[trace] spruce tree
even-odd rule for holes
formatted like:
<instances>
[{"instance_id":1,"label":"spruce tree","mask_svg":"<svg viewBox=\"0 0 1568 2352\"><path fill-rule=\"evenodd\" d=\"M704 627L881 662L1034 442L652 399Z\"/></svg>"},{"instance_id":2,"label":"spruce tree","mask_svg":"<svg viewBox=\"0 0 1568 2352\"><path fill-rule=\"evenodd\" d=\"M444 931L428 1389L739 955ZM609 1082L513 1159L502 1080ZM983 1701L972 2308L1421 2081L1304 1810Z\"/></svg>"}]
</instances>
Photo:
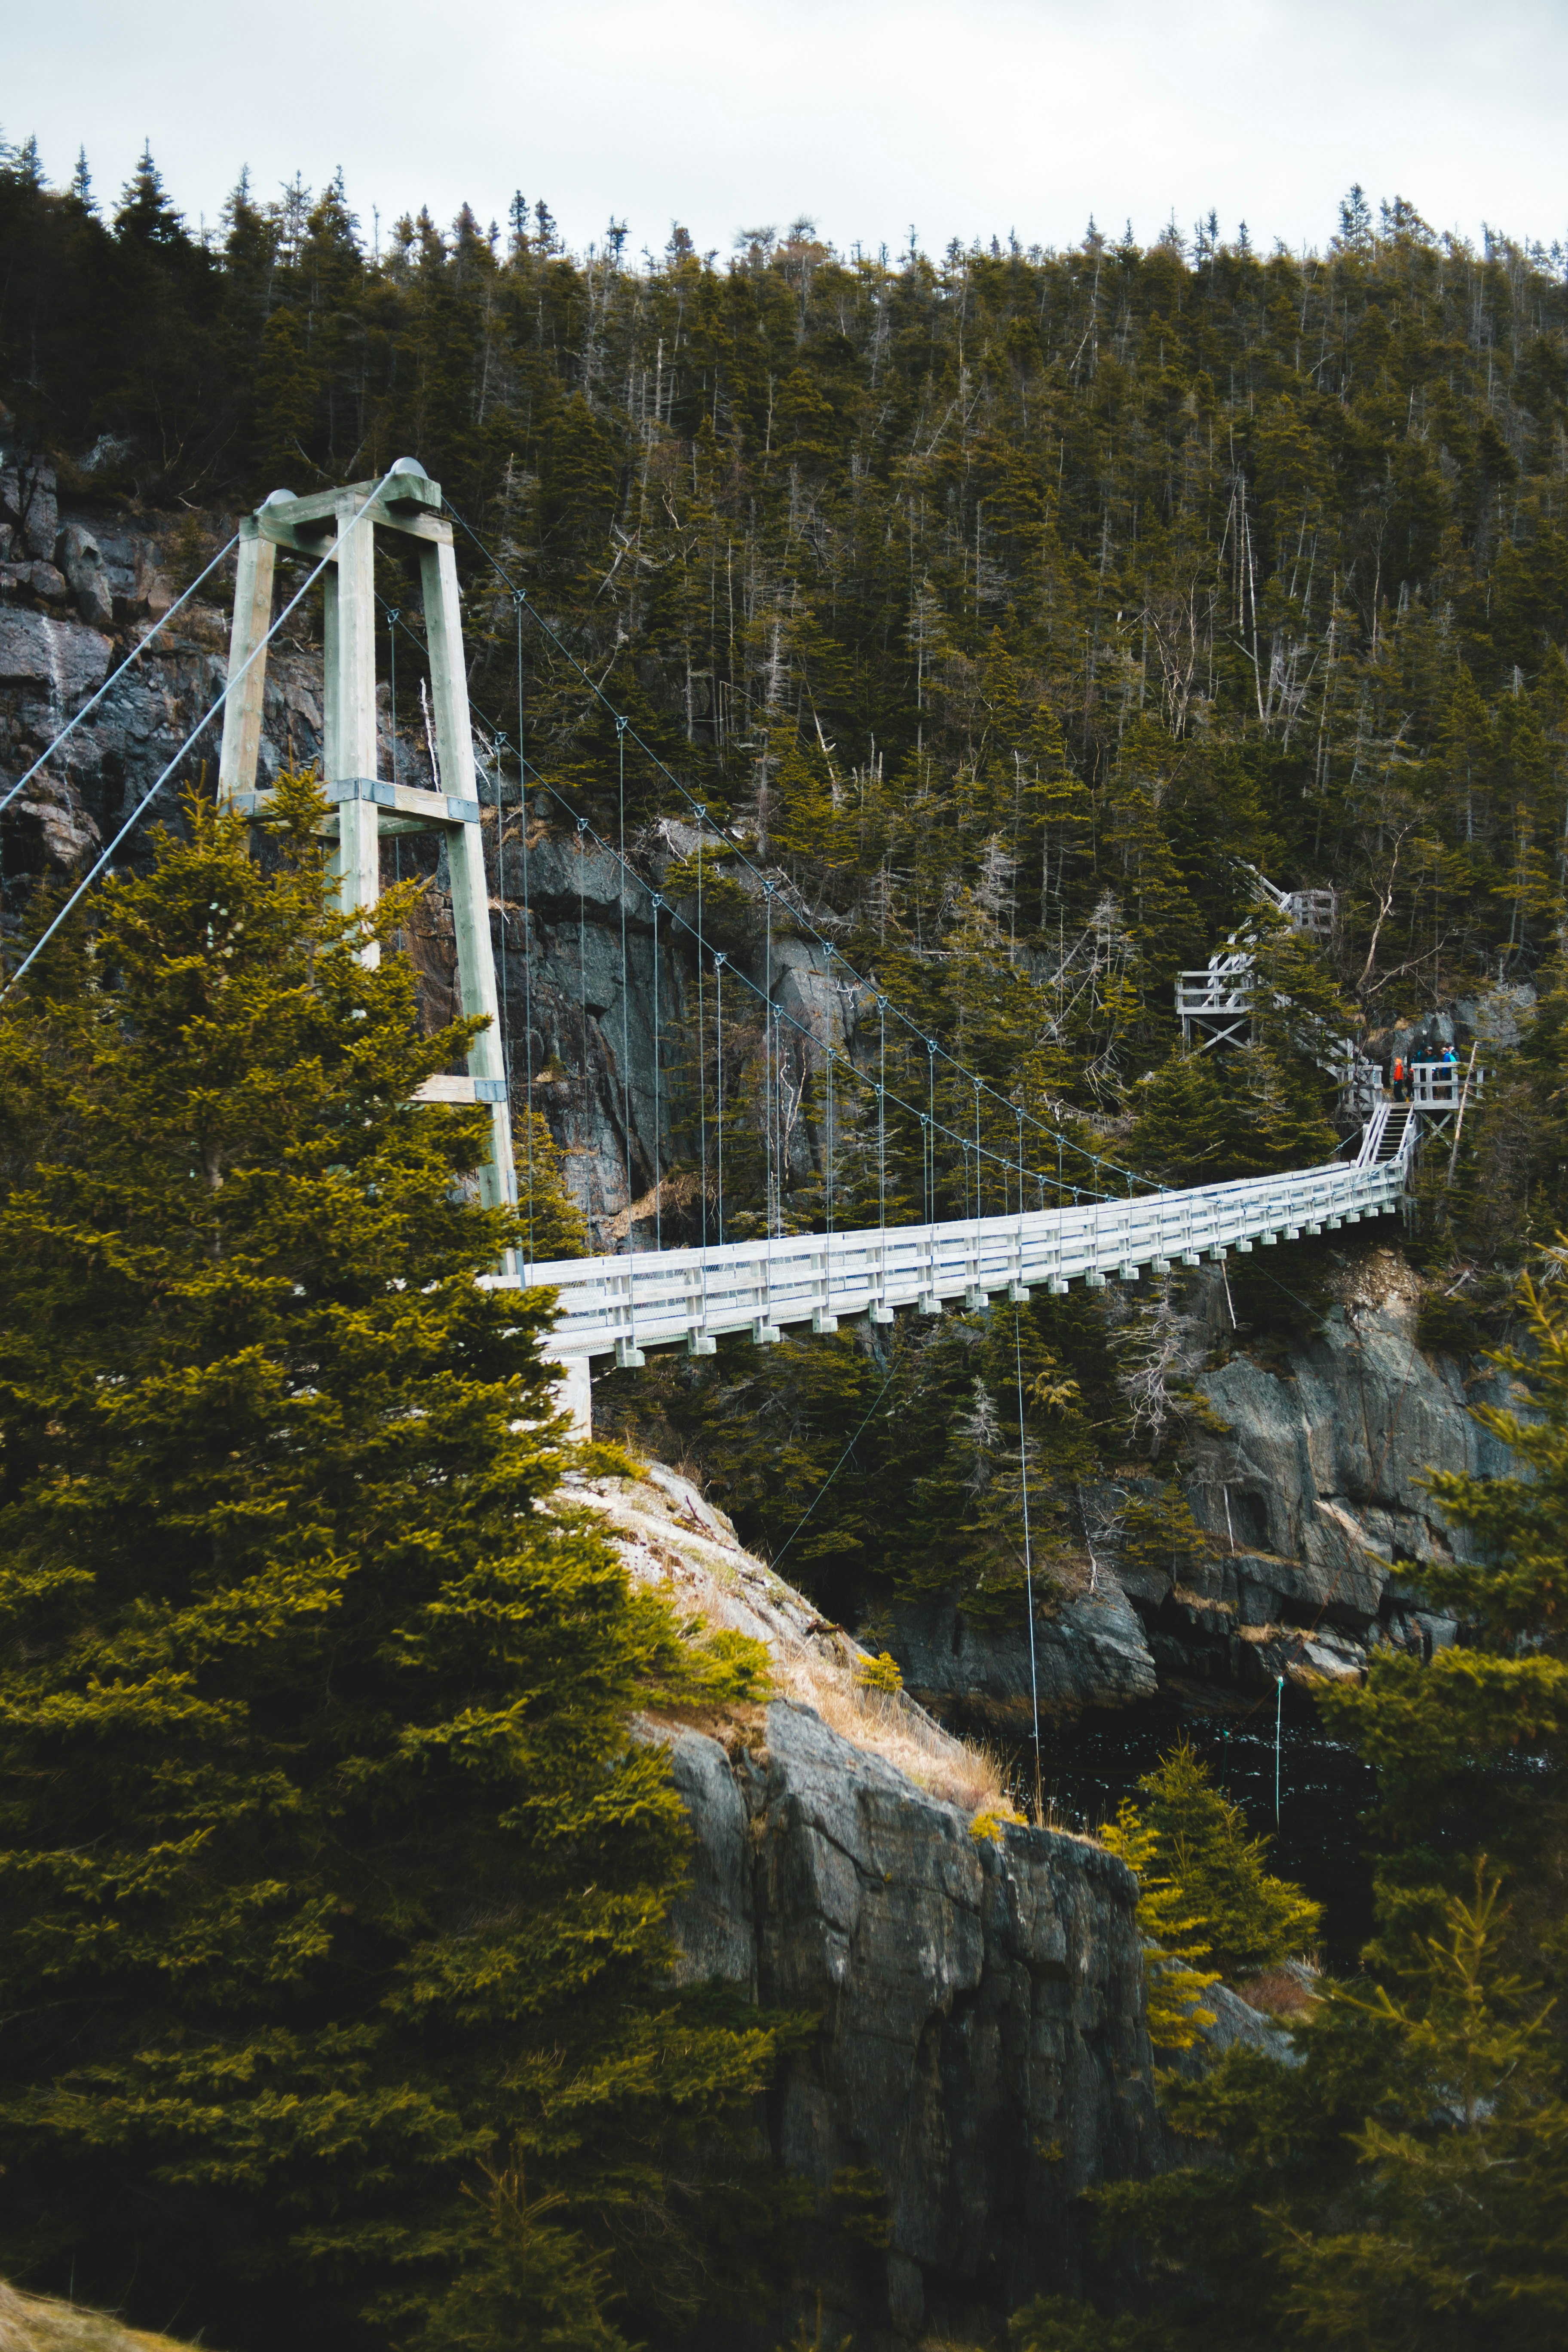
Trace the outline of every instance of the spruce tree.
<instances>
[{"instance_id":1,"label":"spruce tree","mask_svg":"<svg viewBox=\"0 0 1568 2352\"><path fill-rule=\"evenodd\" d=\"M567 1454L540 1355L551 1297L485 1286L518 1223L474 1197L484 1115L417 1107L415 1088L463 1048L473 1024L422 1036L406 962L360 957L407 919L403 893L350 919L327 901L313 790L285 778L281 837L265 866L249 858L242 821L192 802L144 879L106 886L94 934L62 935L5 1005L0 1052L8 1114L0 1178L0 1961L8 2021L0 2128L6 2191L0 2264L11 2275L181 2321L226 2346L616 2345L688 2317L703 2291L689 2149L767 2077L771 2032L678 1997L668 1979L665 1909L683 1868L685 1827L660 1752L627 1733L639 1694L753 1689L758 1656L748 1644L694 1645L559 1492Z\"/></svg>"}]
</instances>

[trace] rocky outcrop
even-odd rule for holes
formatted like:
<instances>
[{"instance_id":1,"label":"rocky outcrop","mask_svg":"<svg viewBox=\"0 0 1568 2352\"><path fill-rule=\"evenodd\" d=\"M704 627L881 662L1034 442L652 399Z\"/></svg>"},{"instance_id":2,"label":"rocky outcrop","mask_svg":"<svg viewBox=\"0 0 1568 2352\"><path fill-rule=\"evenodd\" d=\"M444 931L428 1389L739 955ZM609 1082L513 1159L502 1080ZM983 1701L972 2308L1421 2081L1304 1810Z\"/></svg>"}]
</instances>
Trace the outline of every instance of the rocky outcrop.
<instances>
[{"instance_id":1,"label":"rocky outcrop","mask_svg":"<svg viewBox=\"0 0 1568 2352\"><path fill-rule=\"evenodd\" d=\"M690 1881L672 1916L685 1981L724 1983L762 2006L806 2017L814 2028L769 2097L763 2124L775 2154L815 2190L815 2217L798 2242L799 2308L760 2315L754 2336L727 2334L723 2352L769 2352L823 2301L823 2345L853 2332L858 2352L900 2352L946 2322L1002 2315L1034 2293L1072 2284L1082 2255L1078 2197L1100 2179L1149 2170L1160 2158L1131 1874L1089 1841L1015 1822L993 1759L947 1733L905 1698L864 1688L865 1652L738 1542L732 1525L680 1474L646 1463L638 1478L571 1476L567 1490L613 1539L635 1579L660 1586L710 1625L749 1633L768 1649L776 1696L715 1735L675 1722L647 1723L644 1736L666 1741L694 1830Z\"/></svg>"},{"instance_id":2,"label":"rocky outcrop","mask_svg":"<svg viewBox=\"0 0 1568 2352\"><path fill-rule=\"evenodd\" d=\"M0 2283L0 2352L184 2352L184 2347L173 2338L128 2327L112 2315L48 2297L25 2294Z\"/></svg>"},{"instance_id":3,"label":"rocky outcrop","mask_svg":"<svg viewBox=\"0 0 1568 2352\"><path fill-rule=\"evenodd\" d=\"M1471 1417L1471 1402L1507 1401L1507 1381L1484 1368L1424 1353L1416 1339L1422 1286L1396 1251L1381 1247L1348 1263L1317 1333L1271 1366L1242 1351L1198 1382L1222 1428L1197 1433L1186 1493L1194 1516L1211 1538L1207 1559L1190 1576L1191 1607L1206 1604L1225 1614L1227 1638L1263 1667L1303 1676L1360 1674L1370 1648L1388 1643L1426 1655L1455 1638L1454 1620L1419 1608L1400 1569L1468 1555L1466 1533L1449 1526L1421 1484L1432 1465L1492 1477L1515 1466L1509 1450ZM1175 1596L1174 1581L1141 1597L1158 1624ZM1180 1627L1166 1622L1166 1633L1180 1647Z\"/></svg>"},{"instance_id":4,"label":"rocky outcrop","mask_svg":"<svg viewBox=\"0 0 1568 2352\"><path fill-rule=\"evenodd\" d=\"M1122 1706L1153 1696L1158 1686L1155 1661L1142 1621L1113 1571L1106 1568L1081 1592L1037 1611L1034 1649L1016 1631L1002 1633L967 1621L951 1598L936 1604L897 1606L890 1612L891 1644L909 1686L929 1702L959 1707L967 1719L1020 1732L1031 1722L1036 1691L1043 1712L1055 1716L1072 1715L1088 1706Z\"/></svg>"},{"instance_id":5,"label":"rocky outcrop","mask_svg":"<svg viewBox=\"0 0 1568 2352\"><path fill-rule=\"evenodd\" d=\"M688 1975L735 1984L765 2006L810 2014L818 2021L810 2046L792 2058L769 2105L768 2129L778 2156L818 2191L817 2221L802 2253L811 2310L820 2291L826 2342L851 2329L862 2352L894 2352L945 2323L1003 2315L1037 2292L1070 2288L1082 2256L1075 2200L1100 2179L1149 2170L1159 2157L1131 1874L1095 1845L1055 1832L1010 1828L1000 1837L974 1833L963 1813L930 1797L879 1757L853 1746L797 1702L770 1704L761 1745L731 1748L691 1730L672 1737L672 1765L696 1831L693 1880L673 1919Z\"/></svg>"},{"instance_id":6,"label":"rocky outcrop","mask_svg":"<svg viewBox=\"0 0 1568 2352\"><path fill-rule=\"evenodd\" d=\"M1505 1402L1508 1383L1486 1367L1424 1352L1416 1339L1422 1285L1395 1249L1342 1254L1332 1282L1338 1294L1311 1337L1255 1354L1244 1344L1194 1382L1207 1406L1207 1426L1190 1420L1180 1444L1180 1492L1205 1539L1200 1552L1152 1562L1128 1558L1123 1531L1129 1503L1158 1501L1166 1479L1142 1467L1085 1483L1076 1497L1086 1563L1079 1587L1037 1610L1034 1666L1043 1711L1057 1717L1135 1704L1168 1682L1261 1689L1281 1674L1302 1684L1363 1675L1371 1652L1386 1645L1426 1656L1457 1638L1456 1621L1420 1603L1411 1580L1418 1565L1467 1554L1465 1534L1449 1527L1421 1483L1432 1465L1493 1477L1513 1467L1510 1453L1471 1417L1472 1402ZM950 1602L894 1612L891 1643L910 1685L937 1709L1016 1731L1026 1727L1032 1696L1027 1627L999 1633L968 1624ZM1234 1346L1221 1279L1205 1269L1189 1284L1183 1305L1200 1355L1206 1345Z\"/></svg>"}]
</instances>

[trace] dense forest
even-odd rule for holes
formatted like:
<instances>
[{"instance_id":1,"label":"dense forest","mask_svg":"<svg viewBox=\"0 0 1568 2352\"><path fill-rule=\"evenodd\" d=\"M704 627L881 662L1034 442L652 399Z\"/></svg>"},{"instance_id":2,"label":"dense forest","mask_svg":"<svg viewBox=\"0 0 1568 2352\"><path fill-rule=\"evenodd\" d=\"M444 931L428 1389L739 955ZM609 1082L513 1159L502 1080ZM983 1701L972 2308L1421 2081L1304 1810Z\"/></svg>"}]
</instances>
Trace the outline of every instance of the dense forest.
<instances>
[{"instance_id":1,"label":"dense forest","mask_svg":"<svg viewBox=\"0 0 1568 2352\"><path fill-rule=\"evenodd\" d=\"M1010 1149L1015 1102L1157 1182L1301 1163L1335 1143L1325 1037L1384 1056L1424 1021L1516 1038L1450 1160L1432 1154L1407 1255L1436 1271L1424 1337L1471 1351L1512 1315L1534 1426L1485 1407L1535 1482L1438 1477L1441 1502L1499 1565L1439 1568L1424 1589L1470 1631L1427 1664L1389 1652L1327 1702L1336 1732L1377 1767L1378 1937L1356 1988L1317 1994L1297 2069L1246 2047L1168 2093L1194 2163L1102 2196L1099 2304L1042 2303L1013 2323L1024 2351L1553 2346L1564 2327L1562 1815L1568 1346L1552 1235L1568 1218L1568 289L1560 250L1436 236L1408 202L1347 194L1322 253L1262 252L1211 220L1158 239L840 254L805 218L705 256L678 225L661 255L568 251L542 200L367 239L342 181L265 196L242 174L216 232L193 234L147 153L117 203L48 183L30 141L0 165L0 392L16 444L48 457L67 496L164 518L187 577L267 492L363 479L416 452L478 539L459 538L476 710L593 823L628 838L674 898L702 881L714 937L756 930L737 851L919 1025L889 1046L891 1082L921 1097L928 1034L987 1078L986 1144ZM98 2232L100 2294L138 2264L171 2306L189 2245L204 2246L203 2324L245 2344L311 2307L320 2343L616 2346L717 2340L786 2279L800 2206L744 2121L804 2023L667 1988L662 1913L683 1866L675 1800L623 1727L632 1706L749 1706L761 1663L638 1596L557 1492L534 1338L473 1286L500 1232L449 1180L479 1129L416 1130L404 1099L456 1035L416 1038L405 966L358 991L353 928L321 904L300 780L289 855L266 877L195 801L138 878L110 886L89 987L59 954L6 1011L1 1349L0 1963L27 2005L0 2113L13 2187L5 2259L58 2282ZM1170 1287L1110 1307L1088 1296L855 1337L605 1381L602 1423L706 1468L749 1538L778 1550L837 1479L786 1569L837 1613L953 1591L975 1625L1016 1621L1026 1472L1046 1596L1082 1479L1126 1454L1152 1472L1122 1529L1127 1555L1196 1561L1205 1542L1168 1474L1194 1400ZM1154 2015L1179 2050L1205 1985L1282 1963L1310 1927L1235 1811L1179 1758L1106 1834L1141 1874ZM1222 1059L1182 1050L1172 982L1245 923L1268 978L1250 1045ZM1284 1355L1326 1312L1327 1251L1303 1243L1290 1285L1238 1262L1225 1288L1235 1343ZM1254 877L1338 894L1333 937L1314 946L1259 916ZM190 1007L252 991L257 1092ZM676 777L726 829L700 861L675 858ZM195 1201L186 1130L216 1101L223 1178ZM899 1136L894 1212L921 1207L914 1136ZM980 1118L964 1077L943 1071L943 1118ZM1166 1420L1152 1427L1134 1375L1156 1362ZM808 1184L769 1213L809 1223L824 1203ZM924 1181L968 1202L967 1154ZM407 1268L405 1305L383 1295L386 1248ZM318 1233L353 1190L341 1245Z\"/></svg>"},{"instance_id":2,"label":"dense forest","mask_svg":"<svg viewBox=\"0 0 1568 2352\"><path fill-rule=\"evenodd\" d=\"M839 255L804 221L748 237L722 267L676 226L664 253L633 267L618 227L585 257L565 251L544 203L514 199L507 226L405 216L371 253L341 181L262 200L242 174L215 235L190 234L148 156L106 219L81 164L68 193L47 188L30 146L0 176L0 374L19 426L96 491L210 509L374 473L414 449L648 745L790 877L799 901L969 1063L1124 1120L1173 1043L1172 975L1204 960L1250 903L1249 864L1288 887L1326 883L1342 895L1334 959L1346 1021L1373 1030L1552 966L1568 845L1568 287L1541 247L1436 238L1410 204L1348 196L1326 254L1261 253L1205 224L1145 248L1091 228L1079 247ZM610 810L617 740L606 710L465 541L477 700L590 815ZM1499 1118L1488 1201L1555 1180L1558 1144ZM681 806L654 763L632 751L626 782L634 818Z\"/></svg>"}]
</instances>

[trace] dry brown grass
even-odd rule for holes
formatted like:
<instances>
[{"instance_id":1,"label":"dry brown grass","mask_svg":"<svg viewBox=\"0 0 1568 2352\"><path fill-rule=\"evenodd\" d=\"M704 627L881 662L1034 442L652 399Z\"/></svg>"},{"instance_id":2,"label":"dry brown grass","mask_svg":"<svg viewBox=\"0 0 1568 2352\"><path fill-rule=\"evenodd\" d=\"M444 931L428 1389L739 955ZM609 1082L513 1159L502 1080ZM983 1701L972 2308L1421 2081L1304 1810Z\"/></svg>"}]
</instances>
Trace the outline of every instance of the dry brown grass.
<instances>
[{"instance_id":1,"label":"dry brown grass","mask_svg":"<svg viewBox=\"0 0 1568 2352\"><path fill-rule=\"evenodd\" d=\"M1254 2009L1268 2014L1288 2018L1305 2015L1317 2006L1320 1995L1314 1990L1310 1971L1300 1964L1271 1968L1235 1988L1239 1997Z\"/></svg>"},{"instance_id":2,"label":"dry brown grass","mask_svg":"<svg viewBox=\"0 0 1568 2352\"><path fill-rule=\"evenodd\" d=\"M729 1521L696 1496L669 1493L670 1472L653 1464L665 1485L608 1477L573 1482L573 1495L602 1516L633 1577L664 1589L682 1612L700 1618L710 1628L738 1630L763 1642L769 1653L773 1695L808 1705L842 1738L890 1764L931 1797L972 1815L1009 1810L1002 1759L989 1747L954 1737L905 1696L862 1688L856 1678L869 1655L849 1634L823 1622L809 1601L741 1546Z\"/></svg>"},{"instance_id":3,"label":"dry brown grass","mask_svg":"<svg viewBox=\"0 0 1568 2352\"><path fill-rule=\"evenodd\" d=\"M188 2352L170 2337L130 2329L110 2315L47 2298L23 2294L0 2283L0 2352Z\"/></svg>"}]
</instances>

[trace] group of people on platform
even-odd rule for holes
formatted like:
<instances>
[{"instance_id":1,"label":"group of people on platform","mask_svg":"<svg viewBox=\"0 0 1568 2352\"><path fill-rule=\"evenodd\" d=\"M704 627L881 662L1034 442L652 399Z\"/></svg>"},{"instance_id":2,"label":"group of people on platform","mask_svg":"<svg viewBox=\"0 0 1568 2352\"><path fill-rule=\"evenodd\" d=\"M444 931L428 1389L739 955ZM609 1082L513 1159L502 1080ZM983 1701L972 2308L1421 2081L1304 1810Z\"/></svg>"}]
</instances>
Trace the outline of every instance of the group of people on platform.
<instances>
[{"instance_id":1,"label":"group of people on platform","mask_svg":"<svg viewBox=\"0 0 1568 2352\"><path fill-rule=\"evenodd\" d=\"M1410 1056L1395 1055L1391 1066L1389 1089L1391 1099L1395 1102L1409 1102L1412 1098L1415 1071L1418 1063L1424 1065L1435 1064L1448 1072L1458 1067L1458 1054L1451 1043L1434 1053L1418 1051Z\"/></svg>"}]
</instances>

